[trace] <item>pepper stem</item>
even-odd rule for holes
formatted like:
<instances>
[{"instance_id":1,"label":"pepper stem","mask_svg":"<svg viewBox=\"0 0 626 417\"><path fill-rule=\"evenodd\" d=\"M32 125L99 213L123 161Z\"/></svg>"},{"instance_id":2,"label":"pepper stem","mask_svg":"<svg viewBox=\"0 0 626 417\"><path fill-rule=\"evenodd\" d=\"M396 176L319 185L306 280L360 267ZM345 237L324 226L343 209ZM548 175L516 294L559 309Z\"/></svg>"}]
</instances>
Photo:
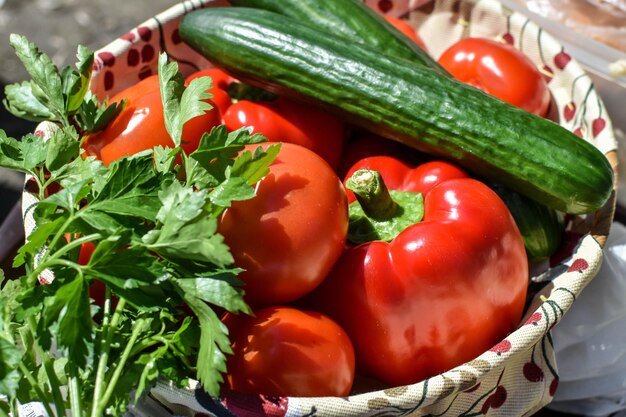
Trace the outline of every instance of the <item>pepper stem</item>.
<instances>
[{"instance_id":1,"label":"pepper stem","mask_svg":"<svg viewBox=\"0 0 626 417\"><path fill-rule=\"evenodd\" d=\"M374 170L362 169L354 172L351 177L346 180L346 188L354 193L365 214L370 218L379 220L383 219L387 219L395 215L399 207L392 197L379 172Z\"/></svg>"}]
</instances>

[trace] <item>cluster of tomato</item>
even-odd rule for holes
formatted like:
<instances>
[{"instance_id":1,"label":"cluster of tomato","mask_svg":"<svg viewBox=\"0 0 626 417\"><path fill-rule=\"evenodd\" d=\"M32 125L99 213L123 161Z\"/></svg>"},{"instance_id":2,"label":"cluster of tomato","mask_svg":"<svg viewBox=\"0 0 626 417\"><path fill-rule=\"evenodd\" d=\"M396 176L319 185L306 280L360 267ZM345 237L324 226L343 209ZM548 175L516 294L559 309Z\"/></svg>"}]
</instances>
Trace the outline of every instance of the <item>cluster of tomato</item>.
<instances>
[{"instance_id":1,"label":"cluster of tomato","mask_svg":"<svg viewBox=\"0 0 626 417\"><path fill-rule=\"evenodd\" d=\"M196 147L203 133L222 123L231 131L248 125L271 140L284 142L278 157L265 178L256 186L256 198L234 203L222 216L219 229L242 272L247 301L254 309L254 316L224 315L234 351L228 360L227 387L244 392L296 396L346 396L352 391L356 373L368 375L390 386L412 383L454 367L489 349L517 325L523 310L527 285L527 261L521 236L504 204L490 189L445 160L421 163L423 157L399 144L364 133L354 132L344 120L307 104L283 96L267 101L233 100L228 91L238 81L217 68L211 68L192 74L189 78L208 75L213 79L213 110L188 122L183 131L184 150L189 153ZM511 103L544 117L551 98L541 75L526 57L508 45L483 39L465 39L452 46L438 60L453 76ZM424 196L422 220L405 228L390 240L354 244L347 240L349 226L348 205L356 199L340 180L363 168L380 172L388 190L419 192ZM111 98L111 102L127 99L126 109L105 129L87 139L84 150L105 163L159 145L172 146L165 128L157 77L152 76ZM420 42L401 20L392 23Z\"/></svg>"}]
</instances>

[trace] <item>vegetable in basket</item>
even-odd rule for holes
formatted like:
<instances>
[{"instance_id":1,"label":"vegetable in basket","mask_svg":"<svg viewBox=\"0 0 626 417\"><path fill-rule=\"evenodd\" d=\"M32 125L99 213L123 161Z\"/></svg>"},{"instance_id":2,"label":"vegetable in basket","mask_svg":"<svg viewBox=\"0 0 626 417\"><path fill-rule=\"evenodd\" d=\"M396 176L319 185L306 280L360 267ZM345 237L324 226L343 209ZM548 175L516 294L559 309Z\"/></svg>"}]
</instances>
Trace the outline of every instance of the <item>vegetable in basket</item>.
<instances>
[{"instance_id":1,"label":"vegetable in basket","mask_svg":"<svg viewBox=\"0 0 626 417\"><path fill-rule=\"evenodd\" d=\"M243 81L269 90L310 100L344 114L350 121L383 136L400 141L418 150L454 160L475 174L498 182L554 209L577 214L593 212L607 201L613 190L613 171L606 157L595 147L561 126L511 105L423 66L413 65L406 60L384 55L378 51L311 28L278 14L257 9L216 7L192 12L184 16L179 28L182 39L214 63Z\"/></svg>"},{"instance_id":2,"label":"vegetable in basket","mask_svg":"<svg viewBox=\"0 0 626 417\"><path fill-rule=\"evenodd\" d=\"M441 373L476 357L515 329L523 313L528 283L528 265L522 237L509 211L497 194L484 184L471 178L455 165L441 161L428 162L414 168L392 157L373 157L357 162L347 175L346 186L357 196L350 206L349 240L356 245L346 250L322 285L307 298L307 303L335 320L346 330L355 347L358 372L374 377L391 386L410 384Z\"/></svg>"},{"instance_id":3,"label":"vegetable in basket","mask_svg":"<svg viewBox=\"0 0 626 417\"><path fill-rule=\"evenodd\" d=\"M2 348L0 390L7 400L0 402L0 413L17 415L17 404L40 400L49 415L92 416L120 416L161 377L180 387L195 377L212 396L219 392L230 342L219 314L223 312L249 312L238 277L240 271L217 229L218 217L234 201L254 197L254 184L266 174L281 146L276 144L244 152L244 148L267 140L260 135L251 135L247 128L230 133L220 126L202 135L197 150L187 155L182 146L186 123L210 110L210 78L192 80L186 87L176 63L169 62L166 54L159 55L158 70L163 124L153 123L153 129L166 129L172 147L161 146L105 163L80 152L84 139L124 113L124 104L101 102L88 92L94 57L88 49L79 46L76 70L68 67L60 71L48 56L22 36L11 35L11 44L33 79L6 87L6 106L13 114L37 121L50 120L46 142L39 131L17 140L0 131L0 166L25 173L29 178L25 190L36 201L26 209L36 224L14 260L14 267L24 266L25 275L18 280L3 281L0 296L0 344ZM104 298L101 305L90 299L90 286L99 281L105 283ZM92 255L80 254L89 242L94 244ZM126 103L130 108L141 97L129 95ZM184 308L194 315L181 315Z\"/></svg>"}]
</instances>

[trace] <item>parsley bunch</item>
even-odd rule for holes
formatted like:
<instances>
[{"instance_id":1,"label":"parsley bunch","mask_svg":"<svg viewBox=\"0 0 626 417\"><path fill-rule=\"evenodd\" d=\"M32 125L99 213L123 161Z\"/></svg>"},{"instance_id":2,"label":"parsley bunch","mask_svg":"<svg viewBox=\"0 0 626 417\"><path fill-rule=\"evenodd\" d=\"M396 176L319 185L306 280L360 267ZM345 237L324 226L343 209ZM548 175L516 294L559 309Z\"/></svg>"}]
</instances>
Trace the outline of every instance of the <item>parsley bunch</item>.
<instances>
[{"instance_id":1,"label":"parsley bunch","mask_svg":"<svg viewBox=\"0 0 626 417\"><path fill-rule=\"evenodd\" d=\"M130 404L148 391L160 376L182 386L191 378L197 378L208 392L217 396L225 367L225 356L230 350L227 330L219 318L220 311L249 313L233 257L217 231L219 215L234 201L254 197L254 184L267 174L280 145L243 152L244 145L260 143L266 139L245 129L228 133L222 125L203 135L198 150L188 155L180 147L183 124L210 109L210 77L196 78L186 87L176 64L163 53L159 56L158 69L166 126L175 146L156 149L118 160L107 167L93 157L83 157L81 144L88 133L103 128L125 105L101 103L88 90L94 56L87 48L78 47L76 69L66 68L60 71L44 53L22 36L12 35L10 41L33 80L6 87L5 107L14 114L33 121L50 120L59 126L47 141L31 133L18 140L0 131L0 166L24 172L35 185L38 202L33 212L36 226L14 259L14 267L23 266L26 272L20 279L3 281L0 297L0 395L0 415L17 415L18 404L41 400L50 415L92 416L122 415ZM96 279L106 285L105 303L98 307L89 296L89 287ZM77 263L81 246L89 241L97 245L87 265ZM37 279L45 270L54 273L54 281L42 286Z\"/></svg>"}]
</instances>

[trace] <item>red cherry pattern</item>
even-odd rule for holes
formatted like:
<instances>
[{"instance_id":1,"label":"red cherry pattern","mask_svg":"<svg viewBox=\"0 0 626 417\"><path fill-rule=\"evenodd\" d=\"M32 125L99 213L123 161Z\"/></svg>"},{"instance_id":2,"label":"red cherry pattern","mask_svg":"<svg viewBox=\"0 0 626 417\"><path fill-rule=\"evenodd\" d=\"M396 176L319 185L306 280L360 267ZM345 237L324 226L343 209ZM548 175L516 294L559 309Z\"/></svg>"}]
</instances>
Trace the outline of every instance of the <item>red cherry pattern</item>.
<instances>
[{"instance_id":1,"label":"red cherry pattern","mask_svg":"<svg viewBox=\"0 0 626 417\"><path fill-rule=\"evenodd\" d=\"M559 381L559 379L558 378L554 378L550 384L549 389L549 394L552 396L554 396L558 387Z\"/></svg>"},{"instance_id":2,"label":"red cherry pattern","mask_svg":"<svg viewBox=\"0 0 626 417\"><path fill-rule=\"evenodd\" d=\"M589 266L588 262L584 259L580 258L577 259L576 259L568 269L568 272L581 272L581 273L589 267Z\"/></svg>"},{"instance_id":3,"label":"red cherry pattern","mask_svg":"<svg viewBox=\"0 0 626 417\"><path fill-rule=\"evenodd\" d=\"M541 382L544 378L544 373L542 369L538 365L533 362L527 362L523 367L523 374L526 379L531 382Z\"/></svg>"},{"instance_id":4,"label":"red cherry pattern","mask_svg":"<svg viewBox=\"0 0 626 417\"><path fill-rule=\"evenodd\" d=\"M506 401L507 397L507 392L504 386L499 385L494 392L494 393L489 396L483 404L481 410L481 414L487 414L490 408L496 409L501 407Z\"/></svg>"},{"instance_id":5,"label":"red cherry pattern","mask_svg":"<svg viewBox=\"0 0 626 417\"><path fill-rule=\"evenodd\" d=\"M505 339L500 342L490 349L488 351L493 352L499 355L500 355L507 352L511 350L512 345L509 341Z\"/></svg>"},{"instance_id":6,"label":"red cherry pattern","mask_svg":"<svg viewBox=\"0 0 626 417\"><path fill-rule=\"evenodd\" d=\"M556 55L555 54L554 60L555 66L561 70L563 70L571 60L571 56L565 52L563 50Z\"/></svg>"},{"instance_id":7,"label":"red cherry pattern","mask_svg":"<svg viewBox=\"0 0 626 417\"><path fill-rule=\"evenodd\" d=\"M524 325L538 325L539 321L541 321L541 320L543 316L541 312L535 312L525 321Z\"/></svg>"},{"instance_id":8,"label":"red cherry pattern","mask_svg":"<svg viewBox=\"0 0 626 417\"><path fill-rule=\"evenodd\" d=\"M389 0L381 0L379 1L378 2L378 8L382 13L386 13L390 11L393 7L393 1Z\"/></svg>"},{"instance_id":9,"label":"red cherry pattern","mask_svg":"<svg viewBox=\"0 0 626 417\"><path fill-rule=\"evenodd\" d=\"M577 110L576 104L572 101L565 105L565 106L563 110L563 116L566 121L571 121L574 117L576 113L576 108Z\"/></svg>"},{"instance_id":10,"label":"red cherry pattern","mask_svg":"<svg viewBox=\"0 0 626 417\"><path fill-rule=\"evenodd\" d=\"M514 45L514 38L512 34L510 33L504 33L506 34L502 35L502 38L504 42L510 45Z\"/></svg>"},{"instance_id":11,"label":"red cherry pattern","mask_svg":"<svg viewBox=\"0 0 626 417\"><path fill-rule=\"evenodd\" d=\"M602 118L597 118L592 121L592 133L594 137L597 137L600 132L605 128L606 124L606 120Z\"/></svg>"}]
</instances>

